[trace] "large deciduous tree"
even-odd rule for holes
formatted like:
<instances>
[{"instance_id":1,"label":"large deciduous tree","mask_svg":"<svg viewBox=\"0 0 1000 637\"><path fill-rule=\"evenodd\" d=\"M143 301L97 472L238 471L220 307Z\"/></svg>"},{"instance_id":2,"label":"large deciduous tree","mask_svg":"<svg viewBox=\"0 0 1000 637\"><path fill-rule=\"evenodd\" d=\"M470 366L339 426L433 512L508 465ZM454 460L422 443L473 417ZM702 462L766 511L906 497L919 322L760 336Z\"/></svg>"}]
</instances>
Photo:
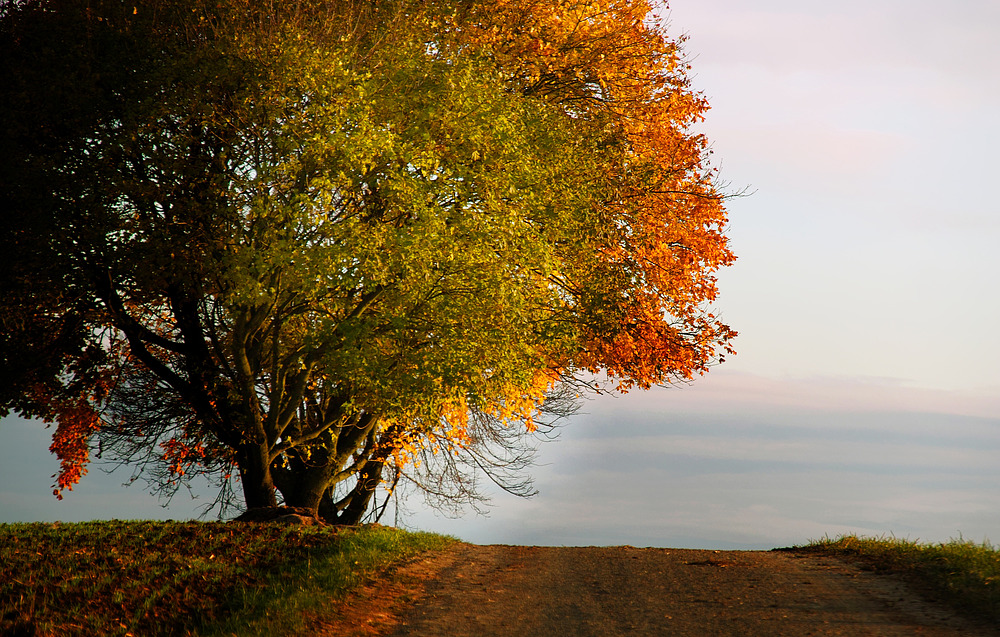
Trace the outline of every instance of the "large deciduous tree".
<instances>
[{"instance_id":1,"label":"large deciduous tree","mask_svg":"<svg viewBox=\"0 0 1000 637\"><path fill-rule=\"evenodd\" d=\"M7 4L0 14L0 121L2 203L14 221L1 246L15 264L3 277L3 408L58 422L52 448L63 461L56 492L78 481L93 445L127 459L156 457L165 482L199 471L224 482L237 473L246 507L296 504L345 523L360 520L383 476L398 476L426 452L481 460L483 445L506 428L530 429L553 385L582 371L609 373L624 391L701 373L727 349L734 333L704 308L715 297L714 272L733 260L723 233L726 218L703 138L688 131L708 106L689 88L677 44L666 39L645 2L411 2L164 0L136 7L111 0L32 0Z\"/></svg>"}]
</instances>

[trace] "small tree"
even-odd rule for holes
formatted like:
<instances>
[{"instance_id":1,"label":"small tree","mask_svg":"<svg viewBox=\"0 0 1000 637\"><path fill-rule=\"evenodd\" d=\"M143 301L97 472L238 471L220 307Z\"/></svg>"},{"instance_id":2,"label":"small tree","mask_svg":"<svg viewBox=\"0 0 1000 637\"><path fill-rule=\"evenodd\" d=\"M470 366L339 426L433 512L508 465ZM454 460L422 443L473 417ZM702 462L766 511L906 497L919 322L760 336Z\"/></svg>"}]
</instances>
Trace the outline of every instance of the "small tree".
<instances>
[{"instance_id":1,"label":"small tree","mask_svg":"<svg viewBox=\"0 0 1000 637\"><path fill-rule=\"evenodd\" d=\"M579 370L607 370L624 391L702 372L734 334L702 307L715 296L713 271L733 260L722 233L725 217L700 138L684 131L707 106L688 89L676 47L644 20L649 8L641 2L588 5L309 2L249 6L236 0L159 1L147 7L77 0L37 0L5 8L0 53L12 62L1 77L8 163L0 178L16 221L12 249L18 264L4 280L11 325L6 351L38 351L25 375L4 396L5 407L59 421L52 448L64 462L57 489L71 487L83 470L91 442L124 460L156 459L165 485L194 470L224 481L238 473L246 507L297 504L344 523L360 520L384 474L405 475L414 458L433 450L444 452L445 472L418 478L426 486L455 473L453 459L479 462L508 425L530 431L547 391ZM523 456L497 456L504 467Z\"/></svg>"}]
</instances>

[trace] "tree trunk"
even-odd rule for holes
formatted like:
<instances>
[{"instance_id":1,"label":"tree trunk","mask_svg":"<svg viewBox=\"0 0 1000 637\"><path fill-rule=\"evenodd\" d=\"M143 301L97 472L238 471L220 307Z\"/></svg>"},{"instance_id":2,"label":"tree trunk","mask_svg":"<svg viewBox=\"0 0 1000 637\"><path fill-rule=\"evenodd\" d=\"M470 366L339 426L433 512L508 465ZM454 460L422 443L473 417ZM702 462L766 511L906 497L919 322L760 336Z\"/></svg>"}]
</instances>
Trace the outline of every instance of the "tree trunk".
<instances>
[{"instance_id":1,"label":"tree trunk","mask_svg":"<svg viewBox=\"0 0 1000 637\"><path fill-rule=\"evenodd\" d=\"M329 485L332 472L332 468L326 464L283 474L279 473L273 477L280 478L277 482L285 504L289 506L307 508L316 515L320 515L319 510L321 500Z\"/></svg>"},{"instance_id":2,"label":"tree trunk","mask_svg":"<svg viewBox=\"0 0 1000 637\"><path fill-rule=\"evenodd\" d=\"M277 506L275 490L269 466L267 449L258 444L246 442L237 447L237 464L239 469L244 498L247 509Z\"/></svg>"},{"instance_id":3,"label":"tree trunk","mask_svg":"<svg viewBox=\"0 0 1000 637\"><path fill-rule=\"evenodd\" d=\"M335 522L339 524L354 525L359 524L367 511L369 505L381 480L381 475L384 465L384 461L371 459L358 474L358 481L350 496L350 501L338 514Z\"/></svg>"}]
</instances>

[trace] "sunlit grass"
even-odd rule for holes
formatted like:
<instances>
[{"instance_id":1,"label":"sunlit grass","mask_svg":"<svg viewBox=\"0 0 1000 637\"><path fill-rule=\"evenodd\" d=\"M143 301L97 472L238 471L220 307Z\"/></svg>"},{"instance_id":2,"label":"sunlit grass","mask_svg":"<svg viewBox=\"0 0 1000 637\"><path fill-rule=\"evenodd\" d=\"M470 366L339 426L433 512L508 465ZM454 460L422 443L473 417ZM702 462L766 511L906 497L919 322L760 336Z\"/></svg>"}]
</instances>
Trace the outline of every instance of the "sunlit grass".
<instances>
[{"instance_id":1,"label":"sunlit grass","mask_svg":"<svg viewBox=\"0 0 1000 637\"><path fill-rule=\"evenodd\" d=\"M384 527L344 529L235 523L111 522L69 524L0 524L0 634L31 626L40 634L82 635L273 634L294 630L302 621L303 611L315 609L342 595L374 573L423 550L443 548L455 540L432 534L406 532Z\"/></svg>"},{"instance_id":2,"label":"sunlit grass","mask_svg":"<svg viewBox=\"0 0 1000 637\"><path fill-rule=\"evenodd\" d=\"M831 554L858 558L871 569L907 574L948 603L975 616L994 622L1000 622L1000 551L988 542L976 543L964 539L952 540L946 543L923 543L895 538L862 538L852 535L846 535L838 538L816 541L804 548Z\"/></svg>"}]
</instances>

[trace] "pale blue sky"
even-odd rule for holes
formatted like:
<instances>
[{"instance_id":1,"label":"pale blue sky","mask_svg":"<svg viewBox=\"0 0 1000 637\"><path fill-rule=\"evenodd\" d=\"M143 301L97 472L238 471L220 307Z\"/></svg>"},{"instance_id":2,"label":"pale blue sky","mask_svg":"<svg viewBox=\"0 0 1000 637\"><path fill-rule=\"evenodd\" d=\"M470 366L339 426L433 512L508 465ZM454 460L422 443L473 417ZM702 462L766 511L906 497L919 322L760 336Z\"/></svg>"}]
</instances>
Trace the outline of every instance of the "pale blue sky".
<instances>
[{"instance_id":1,"label":"pale blue sky","mask_svg":"<svg viewBox=\"0 0 1000 637\"><path fill-rule=\"evenodd\" d=\"M732 241L741 262L722 276L722 309L741 333L738 356L727 369L767 375L881 376L920 387L974 389L1000 394L1000 302L996 282L1000 261L1000 207L994 194L1000 144L1000 4L992 1L959 0L947 3L877 0L851 2L676 0L671 12L673 30L688 33L696 85L714 105L705 127L728 179L737 187L749 186L755 195L731 203Z\"/></svg>"},{"instance_id":2,"label":"pale blue sky","mask_svg":"<svg viewBox=\"0 0 1000 637\"><path fill-rule=\"evenodd\" d=\"M1000 538L1000 301L995 280L1000 273L1000 210L993 187L1000 164L1000 4L992 0L947 2L872 0L831 3L815 1L674 0L670 13L672 33L688 33L695 88L707 94L713 107L701 129L710 137L725 180L754 194L730 201L731 237L739 261L720 276L719 312L739 331L736 356L691 386L593 401L564 427L560 441L542 446L535 474L540 495L529 502L498 495L491 516L450 520L422 510L419 498L411 499L409 524L481 542L557 544L620 544L728 548L766 548L844 532L887 533L928 540ZM45 453L45 432L6 420L0 426L0 521L193 516L197 508L181 496L167 511L139 489L116 487L129 476L90 476L61 503L47 494L57 463Z\"/></svg>"}]
</instances>

